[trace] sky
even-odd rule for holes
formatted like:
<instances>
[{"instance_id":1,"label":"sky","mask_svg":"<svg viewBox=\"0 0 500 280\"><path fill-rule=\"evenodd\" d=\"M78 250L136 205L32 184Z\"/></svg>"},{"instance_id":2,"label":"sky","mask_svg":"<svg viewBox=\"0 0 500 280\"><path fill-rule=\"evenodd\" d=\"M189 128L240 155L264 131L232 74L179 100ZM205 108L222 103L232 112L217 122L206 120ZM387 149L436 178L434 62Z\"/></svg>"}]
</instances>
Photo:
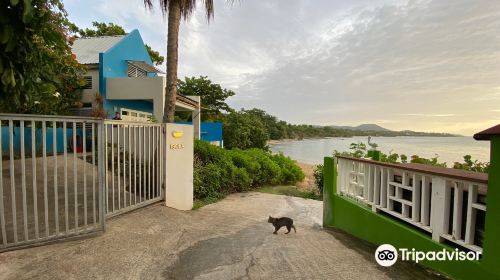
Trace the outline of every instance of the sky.
<instances>
[{"instance_id":1,"label":"sky","mask_svg":"<svg viewBox=\"0 0 500 280\"><path fill-rule=\"evenodd\" d=\"M191 18L181 23L179 49L179 77L203 75L237 93L227 101L235 109L259 108L290 123L321 125L358 125L364 123L375 123L390 129L456 133L470 135L500 123L500 0L415 0L405 1L385 0L241 0L231 5L222 0L215 0L215 18L208 24L201 5ZM142 0L63 0L70 19L81 27L90 27L92 21L111 22L121 25L127 30L138 29L145 42L164 55L166 51L166 21L159 9L149 11L145 9Z\"/></svg>"}]
</instances>

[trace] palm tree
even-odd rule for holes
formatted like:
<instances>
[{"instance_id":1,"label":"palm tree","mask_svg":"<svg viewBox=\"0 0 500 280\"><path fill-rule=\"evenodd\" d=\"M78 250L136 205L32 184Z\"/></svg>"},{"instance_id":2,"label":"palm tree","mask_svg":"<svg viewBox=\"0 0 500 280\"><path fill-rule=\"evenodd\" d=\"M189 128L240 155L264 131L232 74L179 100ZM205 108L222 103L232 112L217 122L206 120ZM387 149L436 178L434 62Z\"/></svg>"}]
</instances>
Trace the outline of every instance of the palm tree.
<instances>
[{"instance_id":1,"label":"palm tree","mask_svg":"<svg viewBox=\"0 0 500 280\"><path fill-rule=\"evenodd\" d=\"M195 11L197 0L159 0L160 7L164 15L168 14L167 56L166 76L167 80L166 89L167 98L165 100L163 123L170 123L174 122L175 104L177 92L177 79L178 57L178 47L179 29L181 17L186 20L189 18L191 14ZM208 21L212 18L214 13L213 0L200 0L204 5ZM153 2L156 0L144 0L145 5L149 10L153 9Z\"/></svg>"}]
</instances>

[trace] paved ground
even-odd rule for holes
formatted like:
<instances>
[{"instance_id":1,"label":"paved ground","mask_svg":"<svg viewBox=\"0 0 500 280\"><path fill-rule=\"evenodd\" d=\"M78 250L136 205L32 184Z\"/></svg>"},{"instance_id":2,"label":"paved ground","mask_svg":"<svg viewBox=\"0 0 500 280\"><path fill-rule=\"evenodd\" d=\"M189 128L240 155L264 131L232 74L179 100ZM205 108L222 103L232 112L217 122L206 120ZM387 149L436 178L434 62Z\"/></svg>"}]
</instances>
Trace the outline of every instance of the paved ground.
<instances>
[{"instance_id":1,"label":"paved ground","mask_svg":"<svg viewBox=\"0 0 500 280\"><path fill-rule=\"evenodd\" d=\"M193 211L183 212L174 210L158 204L109 220L106 233L95 237L34 248L8 252L0 254L0 278L5 279L218 279L431 279L436 278L413 264L399 262L391 268L383 268L377 265L372 257L375 247L338 231L328 231L321 228L322 203L317 201L260 193L233 194L221 202ZM298 232L285 235L283 230L277 235L272 234L273 228L267 221L268 215L278 216L285 215L295 219Z\"/></svg>"},{"instance_id":2,"label":"paved ground","mask_svg":"<svg viewBox=\"0 0 500 280\"><path fill-rule=\"evenodd\" d=\"M91 157L88 163L80 153L74 160L73 154L68 152L66 170L68 175L65 180L65 161L63 155L57 156L57 166L52 155L47 157L46 178L44 177L43 158L37 157L35 163L35 172L33 172L33 163L31 158L25 158L25 173L22 168L22 163L20 159L14 160L14 185L11 180L11 168L9 160L0 161L2 185L0 193L0 199L3 195L5 226L6 224L6 239L8 243L14 243L14 217L17 224L17 237L19 241L31 240L35 238L35 223L38 222L39 230L38 234L42 238L47 237L46 230L45 213L47 213L47 224L49 235L56 235L56 217L60 231L66 230L66 214L68 221L68 230L75 230L75 210L78 215L78 226L82 227L86 221L89 225L94 224L99 215L98 168L92 164ZM143 176L140 182L138 178L132 180L127 172L125 178L116 171L112 174L110 164L108 164L108 210L119 209L159 196L159 190L155 188L138 187L148 185ZM26 198L26 208L23 207L23 191ZM130 192L130 182L134 186L136 191ZM47 209L45 212L45 193L47 197ZM22 184L24 178L26 187L24 191ZM0 230L0 243L4 237ZM66 208L65 194L67 194L67 214ZM23 230L25 220L27 231ZM11 199L14 190L15 200ZM17 211L13 217L13 209ZM75 180L74 172L78 173ZM46 191L44 185L46 179ZM87 204L85 209L85 197ZM16 201L14 207L12 201ZM35 180L35 187L32 186ZM117 186L120 180L120 187ZM23 219L26 213L26 220ZM35 211L35 201L37 206Z\"/></svg>"}]
</instances>

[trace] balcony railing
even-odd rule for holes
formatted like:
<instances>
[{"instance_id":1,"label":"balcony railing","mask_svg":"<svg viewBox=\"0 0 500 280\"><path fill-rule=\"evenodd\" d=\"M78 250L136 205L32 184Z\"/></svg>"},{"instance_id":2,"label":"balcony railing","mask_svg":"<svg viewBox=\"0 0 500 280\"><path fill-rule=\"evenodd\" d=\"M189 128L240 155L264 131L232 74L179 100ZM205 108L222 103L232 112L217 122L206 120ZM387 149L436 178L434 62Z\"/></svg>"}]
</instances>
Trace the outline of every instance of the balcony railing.
<instances>
[{"instance_id":1,"label":"balcony railing","mask_svg":"<svg viewBox=\"0 0 500 280\"><path fill-rule=\"evenodd\" d=\"M416 164L393 164L348 157L337 157L338 161L337 194L349 197L363 204L370 206L373 211L388 214L411 225L429 233L436 242L450 242L464 248L478 252L482 252L482 244L484 228L484 219L486 210L487 174Z\"/></svg>"}]
</instances>

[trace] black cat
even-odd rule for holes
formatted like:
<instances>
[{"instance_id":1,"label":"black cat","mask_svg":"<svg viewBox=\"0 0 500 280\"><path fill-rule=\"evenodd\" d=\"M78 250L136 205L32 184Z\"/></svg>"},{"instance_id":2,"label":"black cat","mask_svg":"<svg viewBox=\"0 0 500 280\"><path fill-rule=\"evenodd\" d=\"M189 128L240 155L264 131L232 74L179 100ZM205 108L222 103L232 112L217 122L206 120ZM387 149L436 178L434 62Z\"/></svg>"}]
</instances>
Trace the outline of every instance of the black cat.
<instances>
[{"instance_id":1,"label":"black cat","mask_svg":"<svg viewBox=\"0 0 500 280\"><path fill-rule=\"evenodd\" d=\"M287 228L288 232L284 233L286 234L290 233L291 229L292 228L293 228L295 233L296 233L296 230L294 225L293 224L293 219L287 217L275 218L269 216L268 221L270 223L272 223L275 228L275 230L273 233L273 234L277 234L277 232L280 228L284 226Z\"/></svg>"}]
</instances>

